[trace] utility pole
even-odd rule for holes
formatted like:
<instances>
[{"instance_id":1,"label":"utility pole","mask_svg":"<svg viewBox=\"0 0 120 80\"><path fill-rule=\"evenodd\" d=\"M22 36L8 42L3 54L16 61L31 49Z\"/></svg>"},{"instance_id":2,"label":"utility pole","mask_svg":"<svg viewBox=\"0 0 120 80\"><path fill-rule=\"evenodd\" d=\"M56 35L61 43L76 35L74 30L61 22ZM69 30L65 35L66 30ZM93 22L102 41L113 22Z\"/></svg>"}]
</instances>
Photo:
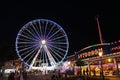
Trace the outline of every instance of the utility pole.
<instances>
[{"instance_id":1,"label":"utility pole","mask_svg":"<svg viewBox=\"0 0 120 80\"><path fill-rule=\"evenodd\" d=\"M100 43L103 44L103 42L101 30L98 18L100 16L96 16L96 17L98 28L99 33Z\"/></svg>"},{"instance_id":2,"label":"utility pole","mask_svg":"<svg viewBox=\"0 0 120 80\"><path fill-rule=\"evenodd\" d=\"M102 76L102 80L105 80L104 75L102 63L103 52L99 52L100 60L101 71L100 72L101 74L100 75ZM100 42L103 46L103 42L101 30L98 18L100 16L96 16L96 17L98 28L99 34Z\"/></svg>"}]
</instances>

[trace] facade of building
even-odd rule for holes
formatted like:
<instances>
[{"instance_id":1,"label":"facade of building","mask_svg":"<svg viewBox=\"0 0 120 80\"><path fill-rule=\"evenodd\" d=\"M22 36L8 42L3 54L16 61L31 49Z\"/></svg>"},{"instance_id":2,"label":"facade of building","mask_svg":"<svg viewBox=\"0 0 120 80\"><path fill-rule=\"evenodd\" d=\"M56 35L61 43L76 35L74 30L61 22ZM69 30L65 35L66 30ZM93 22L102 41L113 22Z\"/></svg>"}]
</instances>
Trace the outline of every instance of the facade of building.
<instances>
[{"instance_id":1,"label":"facade of building","mask_svg":"<svg viewBox=\"0 0 120 80\"><path fill-rule=\"evenodd\" d=\"M75 55L69 56L67 58L68 61L74 62L80 60L85 62L87 64L83 66L82 67L81 72L83 73L81 74L88 75L89 72L89 75L94 75L98 76L96 75L100 76L101 74L101 72L104 76L108 76L119 75L120 73L120 40L119 40L111 43L98 44L89 46L80 50L81 51L76 52Z\"/></svg>"}]
</instances>

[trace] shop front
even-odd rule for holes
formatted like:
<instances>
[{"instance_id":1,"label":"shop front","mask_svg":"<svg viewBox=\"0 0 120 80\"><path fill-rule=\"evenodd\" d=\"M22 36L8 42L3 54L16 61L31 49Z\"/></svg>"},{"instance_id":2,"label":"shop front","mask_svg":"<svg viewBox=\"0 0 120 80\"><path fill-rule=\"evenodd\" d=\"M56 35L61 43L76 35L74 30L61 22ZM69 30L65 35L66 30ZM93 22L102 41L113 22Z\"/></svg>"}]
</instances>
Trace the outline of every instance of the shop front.
<instances>
[{"instance_id":1,"label":"shop front","mask_svg":"<svg viewBox=\"0 0 120 80\"><path fill-rule=\"evenodd\" d=\"M118 75L119 77L120 71L120 63L119 59L120 61L120 56L116 55L116 56L111 55L113 56L105 57L102 59L102 65L100 64L101 60L99 58L97 59L88 59L84 60L89 63L88 64L84 66L82 66L82 72L85 71L86 73L85 74L86 76L87 70L88 67L89 75L94 76L100 76L101 74L101 70L103 70L103 75L106 76L111 76ZM83 72L82 74L84 75Z\"/></svg>"},{"instance_id":2,"label":"shop front","mask_svg":"<svg viewBox=\"0 0 120 80\"><path fill-rule=\"evenodd\" d=\"M73 55L67 58L67 60L76 62L79 61L79 60L84 62L87 63L87 64L83 66L77 66L77 68L80 68L81 67L81 71L82 75L100 76L102 75L103 76L112 76L116 75L119 76L120 74L120 40L110 43L98 44L89 46L82 49L77 52ZM76 70L76 71L80 71L78 70L80 69ZM81 64L83 64L82 62Z\"/></svg>"}]
</instances>

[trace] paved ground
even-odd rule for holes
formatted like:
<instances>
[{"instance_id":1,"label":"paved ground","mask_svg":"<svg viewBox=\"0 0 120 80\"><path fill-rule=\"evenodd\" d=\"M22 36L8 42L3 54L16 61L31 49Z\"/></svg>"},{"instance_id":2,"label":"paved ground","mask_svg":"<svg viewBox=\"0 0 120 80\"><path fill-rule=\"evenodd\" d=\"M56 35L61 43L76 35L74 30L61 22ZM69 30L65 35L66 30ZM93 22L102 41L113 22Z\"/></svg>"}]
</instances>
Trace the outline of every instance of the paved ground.
<instances>
[{"instance_id":1,"label":"paved ground","mask_svg":"<svg viewBox=\"0 0 120 80\"><path fill-rule=\"evenodd\" d=\"M27 80L51 80L51 76L49 75L35 75L37 76L33 75L29 75ZM111 77L105 77L106 80L120 80L120 77L113 76ZM0 77L0 80L8 80L7 77ZM22 79L21 78L21 80L22 80Z\"/></svg>"},{"instance_id":2,"label":"paved ground","mask_svg":"<svg viewBox=\"0 0 120 80\"><path fill-rule=\"evenodd\" d=\"M105 79L112 80L120 80L120 77L112 76L114 77L105 77Z\"/></svg>"}]
</instances>

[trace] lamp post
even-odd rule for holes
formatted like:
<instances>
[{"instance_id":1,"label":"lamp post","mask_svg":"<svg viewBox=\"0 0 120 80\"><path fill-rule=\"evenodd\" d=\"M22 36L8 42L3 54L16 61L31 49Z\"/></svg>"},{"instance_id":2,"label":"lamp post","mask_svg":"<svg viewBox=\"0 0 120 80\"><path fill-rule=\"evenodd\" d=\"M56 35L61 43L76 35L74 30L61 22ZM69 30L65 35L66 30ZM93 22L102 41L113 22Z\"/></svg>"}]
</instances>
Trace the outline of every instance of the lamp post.
<instances>
[{"instance_id":1,"label":"lamp post","mask_svg":"<svg viewBox=\"0 0 120 80\"><path fill-rule=\"evenodd\" d=\"M100 75L102 76L102 80L105 80L104 77L103 69L102 64L102 58L103 52L99 52L100 60L100 64L101 68L100 72L101 74Z\"/></svg>"}]
</instances>

